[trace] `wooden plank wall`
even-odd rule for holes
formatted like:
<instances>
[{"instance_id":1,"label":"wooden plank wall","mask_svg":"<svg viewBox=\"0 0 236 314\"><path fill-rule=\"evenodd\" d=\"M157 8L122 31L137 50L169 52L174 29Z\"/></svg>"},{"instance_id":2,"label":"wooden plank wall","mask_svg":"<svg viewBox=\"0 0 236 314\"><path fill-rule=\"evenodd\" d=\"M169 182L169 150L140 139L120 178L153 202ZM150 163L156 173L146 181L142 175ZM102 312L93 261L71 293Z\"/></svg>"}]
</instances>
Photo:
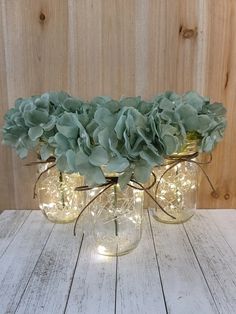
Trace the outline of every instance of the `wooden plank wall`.
<instances>
[{"instance_id":1,"label":"wooden plank wall","mask_svg":"<svg viewBox=\"0 0 236 314\"><path fill-rule=\"evenodd\" d=\"M228 128L225 139L214 152L212 164L206 167L208 173L214 181L218 191L218 198L213 198L204 179L202 179L198 202L199 208L236 208L236 148L235 144L236 130L236 111L235 107L236 95L236 1L225 0L70 0L0 0L0 109L1 125L3 113L13 104L15 98L28 96L48 90L67 90L71 93L89 99L96 95L110 95L114 97L138 95L148 98L166 89L181 92L194 89L226 104L228 111ZM36 208L38 203L32 201L32 188L36 169L24 167L24 162L20 161L10 149L0 146L0 209L9 208Z\"/></svg>"}]
</instances>

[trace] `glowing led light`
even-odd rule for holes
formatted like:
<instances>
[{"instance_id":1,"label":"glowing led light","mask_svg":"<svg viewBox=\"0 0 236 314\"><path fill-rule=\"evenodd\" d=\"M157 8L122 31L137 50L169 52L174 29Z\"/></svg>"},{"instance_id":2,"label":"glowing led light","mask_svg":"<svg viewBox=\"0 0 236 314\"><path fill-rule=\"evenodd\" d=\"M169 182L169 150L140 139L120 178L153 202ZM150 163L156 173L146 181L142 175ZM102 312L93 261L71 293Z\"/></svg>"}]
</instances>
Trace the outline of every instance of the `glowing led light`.
<instances>
[{"instance_id":1,"label":"glowing led light","mask_svg":"<svg viewBox=\"0 0 236 314\"><path fill-rule=\"evenodd\" d=\"M141 233L143 198L143 192L129 187L123 192L118 185L113 185L112 187L103 193L89 206L93 219L94 224L93 227L93 233L96 244L96 248L99 254L108 255L116 255L125 254L122 252L127 252L131 250L136 246L140 239ZM91 193L87 192L87 197L87 203L92 199ZM94 194L97 195L101 188Z\"/></svg>"},{"instance_id":2,"label":"glowing led light","mask_svg":"<svg viewBox=\"0 0 236 314\"><path fill-rule=\"evenodd\" d=\"M54 222L66 223L75 220L78 216L85 203L85 194L82 192L75 192L75 187L78 186L83 185L83 178L77 174L60 174L56 168L53 168L44 173L41 177L37 185L37 194L40 208L48 219ZM47 169L44 164L44 168L40 168L40 172Z\"/></svg>"},{"instance_id":3,"label":"glowing led light","mask_svg":"<svg viewBox=\"0 0 236 314\"><path fill-rule=\"evenodd\" d=\"M97 249L99 253L103 254L107 252L105 251L107 251L105 247L101 245L99 245Z\"/></svg>"},{"instance_id":4,"label":"glowing led light","mask_svg":"<svg viewBox=\"0 0 236 314\"><path fill-rule=\"evenodd\" d=\"M166 170L169 169L170 165L166 165L165 167L159 167L155 173L157 177L157 182L161 178L156 195L156 198L167 212L172 215L176 218L176 222L185 221L189 217L191 217L193 211L196 207L196 195L197 183L196 185L197 176L196 165L192 163L186 162L182 162L177 165L164 174L164 177L160 178ZM164 213L157 207L156 212L157 219L164 221L173 223L173 219Z\"/></svg>"}]
</instances>

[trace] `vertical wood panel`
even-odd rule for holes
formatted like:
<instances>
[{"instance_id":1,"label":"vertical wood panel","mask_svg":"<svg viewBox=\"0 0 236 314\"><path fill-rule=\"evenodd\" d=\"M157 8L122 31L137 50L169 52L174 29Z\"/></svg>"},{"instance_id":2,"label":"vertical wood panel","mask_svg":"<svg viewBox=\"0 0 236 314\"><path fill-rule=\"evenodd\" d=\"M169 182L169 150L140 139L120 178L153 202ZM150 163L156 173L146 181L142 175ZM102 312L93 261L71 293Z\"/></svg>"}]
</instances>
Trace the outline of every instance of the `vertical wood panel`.
<instances>
[{"instance_id":1,"label":"vertical wood panel","mask_svg":"<svg viewBox=\"0 0 236 314\"><path fill-rule=\"evenodd\" d=\"M0 184L0 209L15 208L16 206L14 196L14 179L12 165L12 152L10 148L6 147L0 147L0 175L1 179ZM1 46L0 53L0 126L3 122L3 117L8 108L7 84L6 75L7 77L5 59L4 39L3 16L2 12L2 8L0 5L0 48Z\"/></svg>"},{"instance_id":2,"label":"vertical wood panel","mask_svg":"<svg viewBox=\"0 0 236 314\"><path fill-rule=\"evenodd\" d=\"M135 17L135 0L125 1L127 0L112 1L106 0L102 2L102 74L103 72L102 80L103 84L102 89L102 94L109 95L119 99L122 96L131 96L135 94Z\"/></svg>"},{"instance_id":3,"label":"vertical wood panel","mask_svg":"<svg viewBox=\"0 0 236 314\"><path fill-rule=\"evenodd\" d=\"M67 53L68 49L67 44L68 25L67 2L62 0L58 1L52 1L42 0L34 2L29 0L15 0L11 1L3 1L2 5L5 18L5 22L3 26L5 31L5 44L7 77L5 78L8 84L7 88L9 105L13 104L14 100L19 97L24 97L43 92L47 90L54 90L67 89ZM14 194L17 207L24 208L37 208L37 202L32 199L36 168L32 167L24 167L25 162L20 160L13 153L13 158L12 167L15 175L13 183L16 190Z\"/></svg>"},{"instance_id":4,"label":"vertical wood panel","mask_svg":"<svg viewBox=\"0 0 236 314\"><path fill-rule=\"evenodd\" d=\"M204 32L204 39L206 43L205 50L205 67L204 94L211 96L214 101L221 101L226 104L227 108L228 127L226 131L226 135L223 141L213 153L213 161L206 169L217 189L219 197L215 198L211 197L209 187L206 181L202 177L199 194L199 206L207 208L236 208L236 148L234 144L236 133L236 126L234 121L236 116L236 106L235 108L236 94L235 86L236 80L236 39L235 35L236 21L236 1L212 1L208 0L205 15L207 22Z\"/></svg>"},{"instance_id":5,"label":"vertical wood panel","mask_svg":"<svg viewBox=\"0 0 236 314\"><path fill-rule=\"evenodd\" d=\"M236 113L235 105L236 95L235 85L236 81L236 39L234 35L236 24L236 1L206 0L113 0L40 0L36 1L26 0L1 1L2 15L0 34L0 117L11 106L15 98L24 97L47 90L67 90L73 94L89 99L97 95L110 95L116 98L121 96L140 95L147 99L159 92L172 89L181 92L192 89L225 103L228 109L228 129L224 140L213 154L213 163L206 168L217 188L219 195L218 199L213 198L205 180L201 179L201 188L199 194L199 206L209 208L219 207L232 208L236 206L236 156L236 149L233 144L236 131L234 120ZM0 208L12 207L23 208L37 207L37 203L32 201L31 194L35 170L23 167L23 163L9 149L0 147L0 169L1 173L0 184Z\"/></svg>"},{"instance_id":6,"label":"vertical wood panel","mask_svg":"<svg viewBox=\"0 0 236 314\"><path fill-rule=\"evenodd\" d=\"M174 90L182 92L193 88L196 70L198 41L197 31L199 14L198 7L199 1L176 0L162 1L157 1L153 0L149 1L139 0L137 4L137 24L136 41L137 45L136 58L138 73L136 73L139 88L135 89L137 94L141 94L146 97L151 97L157 93L166 90ZM144 78L141 76L144 72Z\"/></svg>"},{"instance_id":7,"label":"vertical wood panel","mask_svg":"<svg viewBox=\"0 0 236 314\"><path fill-rule=\"evenodd\" d=\"M101 18L102 12L102 0L83 0L79 1L75 0L69 0L69 58L69 86L70 90L73 95L82 97L85 99L89 99L94 96L102 94L102 22Z\"/></svg>"}]
</instances>

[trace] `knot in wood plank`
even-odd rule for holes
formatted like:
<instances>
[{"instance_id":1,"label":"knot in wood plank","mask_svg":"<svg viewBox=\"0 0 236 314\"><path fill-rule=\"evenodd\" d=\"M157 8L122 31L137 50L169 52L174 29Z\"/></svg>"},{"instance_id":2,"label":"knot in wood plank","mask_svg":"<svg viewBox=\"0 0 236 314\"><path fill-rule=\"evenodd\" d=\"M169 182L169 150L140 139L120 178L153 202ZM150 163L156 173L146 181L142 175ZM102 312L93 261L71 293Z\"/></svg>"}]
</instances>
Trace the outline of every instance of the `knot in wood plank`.
<instances>
[{"instance_id":1,"label":"knot in wood plank","mask_svg":"<svg viewBox=\"0 0 236 314\"><path fill-rule=\"evenodd\" d=\"M224 196L225 201L226 200L230 199L230 194L228 193L227 192Z\"/></svg>"},{"instance_id":2,"label":"knot in wood plank","mask_svg":"<svg viewBox=\"0 0 236 314\"><path fill-rule=\"evenodd\" d=\"M197 36L197 27L193 28L195 29L189 28L180 27L180 33L181 33L183 38L186 39L188 39L193 38Z\"/></svg>"},{"instance_id":3,"label":"knot in wood plank","mask_svg":"<svg viewBox=\"0 0 236 314\"><path fill-rule=\"evenodd\" d=\"M46 19L46 17L45 12L44 14L41 10L39 17L41 23L44 23Z\"/></svg>"},{"instance_id":4,"label":"knot in wood plank","mask_svg":"<svg viewBox=\"0 0 236 314\"><path fill-rule=\"evenodd\" d=\"M218 197L219 199L219 195L216 191L212 191L211 194L212 197L217 199Z\"/></svg>"}]
</instances>

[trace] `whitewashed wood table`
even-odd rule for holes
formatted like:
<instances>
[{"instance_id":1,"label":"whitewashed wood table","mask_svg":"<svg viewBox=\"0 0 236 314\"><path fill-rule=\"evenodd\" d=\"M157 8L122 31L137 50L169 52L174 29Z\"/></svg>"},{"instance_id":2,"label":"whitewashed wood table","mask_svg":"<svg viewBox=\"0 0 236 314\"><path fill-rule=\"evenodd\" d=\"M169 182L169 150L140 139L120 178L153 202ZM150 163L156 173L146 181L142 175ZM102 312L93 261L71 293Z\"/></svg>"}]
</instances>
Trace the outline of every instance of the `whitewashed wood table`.
<instances>
[{"instance_id":1,"label":"whitewashed wood table","mask_svg":"<svg viewBox=\"0 0 236 314\"><path fill-rule=\"evenodd\" d=\"M72 235L73 224L61 225L55 225L47 221L39 211L4 211L0 216L0 313L27 313L31 314L40 313L57 314L61 313L104 314L117 313L121 314L156 313L206 314L215 313L236 314L236 210L199 210L196 216L183 225L167 225L159 223L152 218L150 213L145 215L143 237L138 248L128 255L116 258L99 256L95 252L91 244L90 235L84 235L79 226L77 238Z\"/></svg>"}]
</instances>

